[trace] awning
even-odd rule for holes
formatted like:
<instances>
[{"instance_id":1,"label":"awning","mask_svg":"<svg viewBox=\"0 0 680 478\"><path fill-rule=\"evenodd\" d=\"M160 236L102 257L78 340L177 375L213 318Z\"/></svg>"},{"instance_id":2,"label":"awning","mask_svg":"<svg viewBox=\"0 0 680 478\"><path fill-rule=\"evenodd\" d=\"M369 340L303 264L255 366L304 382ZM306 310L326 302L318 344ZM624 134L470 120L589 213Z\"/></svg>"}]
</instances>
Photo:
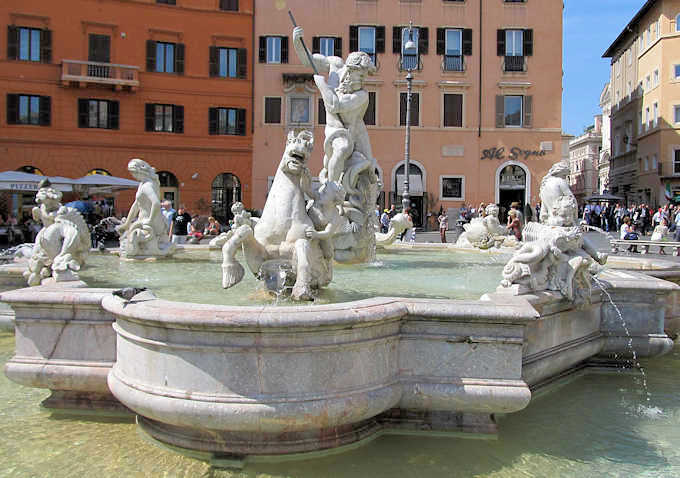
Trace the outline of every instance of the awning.
<instances>
[{"instance_id":1,"label":"awning","mask_svg":"<svg viewBox=\"0 0 680 478\"><path fill-rule=\"evenodd\" d=\"M82 191L80 192L99 193L112 192L127 189L133 189L139 187L139 182L132 180L108 175L98 174L90 174L75 180L74 179L75 189Z\"/></svg>"},{"instance_id":2,"label":"awning","mask_svg":"<svg viewBox=\"0 0 680 478\"><path fill-rule=\"evenodd\" d=\"M584 202L619 202L624 200L624 198L607 193L601 194L594 194L584 198Z\"/></svg>"},{"instance_id":3,"label":"awning","mask_svg":"<svg viewBox=\"0 0 680 478\"><path fill-rule=\"evenodd\" d=\"M423 196L424 188L423 190L422 175L413 175L409 174L409 192L410 196ZM396 175L396 191L399 196L403 193L405 175Z\"/></svg>"},{"instance_id":4,"label":"awning","mask_svg":"<svg viewBox=\"0 0 680 478\"><path fill-rule=\"evenodd\" d=\"M0 172L0 190L18 192L37 192L39 183L46 178L52 183L52 187L63 192L71 192L73 189L74 179L57 176L45 176L17 171Z\"/></svg>"}]
</instances>

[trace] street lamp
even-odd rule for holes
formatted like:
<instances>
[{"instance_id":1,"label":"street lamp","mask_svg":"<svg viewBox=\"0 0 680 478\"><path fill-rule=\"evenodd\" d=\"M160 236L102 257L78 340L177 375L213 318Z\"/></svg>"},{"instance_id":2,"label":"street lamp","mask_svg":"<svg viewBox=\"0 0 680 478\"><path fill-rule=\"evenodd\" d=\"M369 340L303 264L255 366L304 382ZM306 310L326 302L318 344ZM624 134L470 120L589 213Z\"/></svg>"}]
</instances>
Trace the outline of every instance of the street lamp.
<instances>
[{"instance_id":1,"label":"street lamp","mask_svg":"<svg viewBox=\"0 0 680 478\"><path fill-rule=\"evenodd\" d=\"M410 207L410 184L409 180L410 166L410 134L411 112L412 86L413 77L412 72L414 65L417 65L417 58L416 62L406 61L402 57L402 63L406 65L407 75L406 74L407 88L406 115L405 153L405 163L404 188L402 198L402 208L405 214ZM408 40L404 46L404 52L416 50L417 46L413 40L412 21L409 21Z\"/></svg>"}]
</instances>

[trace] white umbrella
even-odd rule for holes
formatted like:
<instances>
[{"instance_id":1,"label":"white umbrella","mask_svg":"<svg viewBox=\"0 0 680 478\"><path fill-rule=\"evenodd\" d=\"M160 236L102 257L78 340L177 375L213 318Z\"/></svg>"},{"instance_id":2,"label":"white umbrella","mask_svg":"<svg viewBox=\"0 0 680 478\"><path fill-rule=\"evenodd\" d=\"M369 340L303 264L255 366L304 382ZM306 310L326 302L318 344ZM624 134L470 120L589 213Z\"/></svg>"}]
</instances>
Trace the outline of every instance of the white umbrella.
<instances>
[{"instance_id":1,"label":"white umbrella","mask_svg":"<svg viewBox=\"0 0 680 478\"><path fill-rule=\"evenodd\" d=\"M36 192L39 188L39 183L45 179L49 179L53 187L63 192L71 192L75 183L73 179L57 176L50 177L17 171L5 171L0 173L0 190L18 192Z\"/></svg>"},{"instance_id":2,"label":"white umbrella","mask_svg":"<svg viewBox=\"0 0 680 478\"><path fill-rule=\"evenodd\" d=\"M133 189L139 187L139 182L132 180L108 175L98 174L92 174L74 180L77 189L81 188L92 193L101 193L112 192L127 189Z\"/></svg>"}]
</instances>

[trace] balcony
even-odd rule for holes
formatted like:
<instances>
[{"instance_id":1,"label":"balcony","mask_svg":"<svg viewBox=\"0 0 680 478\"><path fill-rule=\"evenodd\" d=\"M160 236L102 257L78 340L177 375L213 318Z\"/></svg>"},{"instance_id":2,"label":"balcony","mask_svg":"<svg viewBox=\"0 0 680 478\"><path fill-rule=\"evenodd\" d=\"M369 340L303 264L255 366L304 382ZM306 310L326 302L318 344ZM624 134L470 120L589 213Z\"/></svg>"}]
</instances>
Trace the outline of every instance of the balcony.
<instances>
[{"instance_id":1,"label":"balcony","mask_svg":"<svg viewBox=\"0 0 680 478\"><path fill-rule=\"evenodd\" d=\"M401 71L417 70L421 70L420 57L418 54L402 54L401 57L399 67Z\"/></svg>"},{"instance_id":2,"label":"balcony","mask_svg":"<svg viewBox=\"0 0 680 478\"><path fill-rule=\"evenodd\" d=\"M445 55L442 62L442 71L449 71L460 72L464 71L464 57L461 55Z\"/></svg>"},{"instance_id":3,"label":"balcony","mask_svg":"<svg viewBox=\"0 0 680 478\"><path fill-rule=\"evenodd\" d=\"M127 87L132 91L139 86L139 67L135 66L96 62L90 61L62 60L62 68L61 81L67 87L70 82L74 82L84 85L89 83L101 85L109 85L119 89L123 87Z\"/></svg>"},{"instance_id":4,"label":"balcony","mask_svg":"<svg viewBox=\"0 0 680 478\"><path fill-rule=\"evenodd\" d=\"M525 72L525 56L504 56L504 64L503 71L508 72Z\"/></svg>"}]
</instances>

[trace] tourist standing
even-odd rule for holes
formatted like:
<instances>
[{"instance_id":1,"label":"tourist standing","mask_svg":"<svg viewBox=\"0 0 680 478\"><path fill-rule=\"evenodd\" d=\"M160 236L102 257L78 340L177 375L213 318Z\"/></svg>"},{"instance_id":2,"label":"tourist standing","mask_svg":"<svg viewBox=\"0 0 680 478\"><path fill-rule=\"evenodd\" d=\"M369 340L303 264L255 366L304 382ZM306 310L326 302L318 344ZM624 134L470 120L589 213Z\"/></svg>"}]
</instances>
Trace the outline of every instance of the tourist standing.
<instances>
[{"instance_id":1,"label":"tourist standing","mask_svg":"<svg viewBox=\"0 0 680 478\"><path fill-rule=\"evenodd\" d=\"M442 209L442 211L438 218L439 226L440 233L441 243L445 243L447 242L446 237L446 232L448 229L448 217L446 211Z\"/></svg>"},{"instance_id":2,"label":"tourist standing","mask_svg":"<svg viewBox=\"0 0 680 478\"><path fill-rule=\"evenodd\" d=\"M527 203L524 208L524 215L526 223L531 222L533 218L533 209L530 204L531 203Z\"/></svg>"},{"instance_id":3,"label":"tourist standing","mask_svg":"<svg viewBox=\"0 0 680 478\"><path fill-rule=\"evenodd\" d=\"M521 231L521 224L520 220L518 216L518 211L512 208L508 213L508 223L507 227L508 231L514 235L518 241L521 241L522 236Z\"/></svg>"},{"instance_id":4,"label":"tourist standing","mask_svg":"<svg viewBox=\"0 0 680 478\"><path fill-rule=\"evenodd\" d=\"M175 216L176 216L177 212L173 207L172 209L172 203L168 200L164 200L161 204L162 208L161 211L166 222L168 226L168 230L170 230L173 221Z\"/></svg>"},{"instance_id":5,"label":"tourist standing","mask_svg":"<svg viewBox=\"0 0 680 478\"><path fill-rule=\"evenodd\" d=\"M388 232L391 219L390 216L389 212L390 212L388 209L384 209L384 210L380 218L381 229L381 233L383 233L384 234Z\"/></svg>"},{"instance_id":6,"label":"tourist standing","mask_svg":"<svg viewBox=\"0 0 680 478\"><path fill-rule=\"evenodd\" d=\"M186 212L185 208L182 204L177 211L177 213L174 218L171 226L170 233L173 244L183 244L186 242L186 238L189 233L189 227L192 219L190 214Z\"/></svg>"},{"instance_id":7,"label":"tourist standing","mask_svg":"<svg viewBox=\"0 0 680 478\"><path fill-rule=\"evenodd\" d=\"M391 204L390 209L388 212L390 219L394 217L397 213L397 212L396 208L394 204Z\"/></svg>"}]
</instances>

